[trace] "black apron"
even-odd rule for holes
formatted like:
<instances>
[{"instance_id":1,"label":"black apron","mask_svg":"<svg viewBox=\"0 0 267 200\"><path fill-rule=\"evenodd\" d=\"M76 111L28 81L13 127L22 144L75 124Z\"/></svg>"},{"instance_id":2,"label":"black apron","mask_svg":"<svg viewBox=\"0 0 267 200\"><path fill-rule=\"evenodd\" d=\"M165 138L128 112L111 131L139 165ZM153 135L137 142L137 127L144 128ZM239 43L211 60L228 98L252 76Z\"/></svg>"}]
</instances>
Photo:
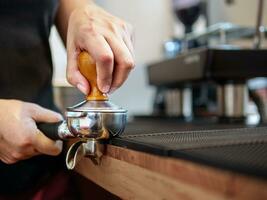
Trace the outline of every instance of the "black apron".
<instances>
[{"instance_id":1,"label":"black apron","mask_svg":"<svg viewBox=\"0 0 267 200\"><path fill-rule=\"evenodd\" d=\"M51 56L48 38L50 33L50 29L54 21L55 14L57 10L58 4L58 0L0 0L0 91L0 99L18 99L23 101L36 103L44 107L51 109L55 109L53 101L52 85L51 84L53 70L52 65ZM7 165L0 161L0 194L5 193L17 193L35 187L49 177L56 171L63 166L61 156L55 157L42 155L11 165Z\"/></svg>"}]
</instances>

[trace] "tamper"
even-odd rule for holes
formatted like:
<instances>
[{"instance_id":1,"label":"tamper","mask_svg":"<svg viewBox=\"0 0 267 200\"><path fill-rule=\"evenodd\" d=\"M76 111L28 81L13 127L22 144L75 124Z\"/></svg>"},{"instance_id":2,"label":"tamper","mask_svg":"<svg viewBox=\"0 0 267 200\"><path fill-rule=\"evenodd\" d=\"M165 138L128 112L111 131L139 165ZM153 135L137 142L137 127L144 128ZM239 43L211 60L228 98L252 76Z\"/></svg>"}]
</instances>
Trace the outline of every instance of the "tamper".
<instances>
[{"instance_id":1,"label":"tamper","mask_svg":"<svg viewBox=\"0 0 267 200\"><path fill-rule=\"evenodd\" d=\"M86 100L78 104L68 108L65 114L66 119L62 122L53 124L41 123L36 126L48 137L52 139L60 139L64 140L70 138L79 138L78 142L74 143L69 149L66 158L66 164L69 170L75 167L79 155L83 155L92 159L95 164L99 163L103 150L103 146L101 145L101 141L117 136L123 133L126 123L127 111L112 103L108 100L108 96L100 91L97 86L97 75L95 62L87 52L81 52L78 58L78 65L81 72L88 81L90 85L90 91L86 98Z\"/></svg>"}]
</instances>

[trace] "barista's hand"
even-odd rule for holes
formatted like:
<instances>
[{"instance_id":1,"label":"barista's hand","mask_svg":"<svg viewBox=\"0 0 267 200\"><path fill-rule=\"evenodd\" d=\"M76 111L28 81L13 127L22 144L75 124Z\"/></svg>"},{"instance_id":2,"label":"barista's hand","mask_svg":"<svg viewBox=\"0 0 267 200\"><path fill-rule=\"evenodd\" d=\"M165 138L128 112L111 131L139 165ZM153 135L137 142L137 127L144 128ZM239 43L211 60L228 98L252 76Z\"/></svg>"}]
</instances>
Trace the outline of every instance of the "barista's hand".
<instances>
[{"instance_id":1,"label":"barista's hand","mask_svg":"<svg viewBox=\"0 0 267 200\"><path fill-rule=\"evenodd\" d=\"M56 122L62 120L61 115L52 111L43 108L35 104L29 103L25 103L20 101L14 100L0 100L0 160L8 164L14 163L20 160L23 160L39 154L57 155L61 152L62 148L62 141L53 141L44 135L38 130L35 122Z\"/></svg>"},{"instance_id":2,"label":"barista's hand","mask_svg":"<svg viewBox=\"0 0 267 200\"><path fill-rule=\"evenodd\" d=\"M67 67L67 78L70 83L75 86L84 93L87 95L90 89L88 82L80 73L77 66L77 55L83 50L88 51L96 62L98 76L97 81L99 89L104 93L112 92L123 84L122 83L126 80L129 73L134 66L132 35L132 30L131 26L122 20L108 13L99 7L92 3L84 7L74 10L71 15L69 21L67 39L68 64Z\"/></svg>"}]
</instances>

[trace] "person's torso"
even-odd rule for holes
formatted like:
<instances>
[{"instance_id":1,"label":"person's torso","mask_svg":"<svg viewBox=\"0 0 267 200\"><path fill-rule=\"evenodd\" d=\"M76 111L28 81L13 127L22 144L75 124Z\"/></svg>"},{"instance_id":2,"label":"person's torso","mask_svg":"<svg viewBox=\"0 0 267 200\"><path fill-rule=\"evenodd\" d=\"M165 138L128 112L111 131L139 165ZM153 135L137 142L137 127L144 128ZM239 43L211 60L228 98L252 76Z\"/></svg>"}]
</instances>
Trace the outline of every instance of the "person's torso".
<instances>
[{"instance_id":1,"label":"person's torso","mask_svg":"<svg viewBox=\"0 0 267 200\"><path fill-rule=\"evenodd\" d=\"M58 5L58 0L0 0L0 99L17 99L29 102L33 102L48 108L54 109L51 81L52 77L52 65L48 38L50 31ZM0 195L4 192L9 193L23 191L37 185L37 182L53 173L59 162L59 158L48 156L39 156L11 165L6 165L0 161Z\"/></svg>"},{"instance_id":2,"label":"person's torso","mask_svg":"<svg viewBox=\"0 0 267 200\"><path fill-rule=\"evenodd\" d=\"M0 0L0 64L1 62L0 71L0 98L12 99L18 99L43 104L42 98L47 98L47 90L51 87L52 69L52 64L48 39L50 31L58 5L58 0Z\"/></svg>"}]
</instances>

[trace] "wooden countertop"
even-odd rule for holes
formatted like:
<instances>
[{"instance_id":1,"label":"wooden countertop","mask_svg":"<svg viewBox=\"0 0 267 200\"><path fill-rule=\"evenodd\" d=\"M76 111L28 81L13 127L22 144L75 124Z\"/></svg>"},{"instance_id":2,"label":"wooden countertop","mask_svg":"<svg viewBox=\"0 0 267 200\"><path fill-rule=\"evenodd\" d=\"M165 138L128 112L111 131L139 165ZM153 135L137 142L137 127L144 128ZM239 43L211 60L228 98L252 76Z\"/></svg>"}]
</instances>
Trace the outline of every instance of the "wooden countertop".
<instances>
[{"instance_id":1,"label":"wooden countertop","mask_svg":"<svg viewBox=\"0 0 267 200\"><path fill-rule=\"evenodd\" d=\"M215 168L184 160L157 156L111 145L107 145L105 155L102 157L101 164L97 166L88 158L83 158L78 164L75 170L82 175L108 191L118 196L123 199L166 199L170 200L175 199L201 199L206 200L213 199L238 199L242 200L251 199L267 199L267 180L263 180Z\"/></svg>"}]
</instances>

